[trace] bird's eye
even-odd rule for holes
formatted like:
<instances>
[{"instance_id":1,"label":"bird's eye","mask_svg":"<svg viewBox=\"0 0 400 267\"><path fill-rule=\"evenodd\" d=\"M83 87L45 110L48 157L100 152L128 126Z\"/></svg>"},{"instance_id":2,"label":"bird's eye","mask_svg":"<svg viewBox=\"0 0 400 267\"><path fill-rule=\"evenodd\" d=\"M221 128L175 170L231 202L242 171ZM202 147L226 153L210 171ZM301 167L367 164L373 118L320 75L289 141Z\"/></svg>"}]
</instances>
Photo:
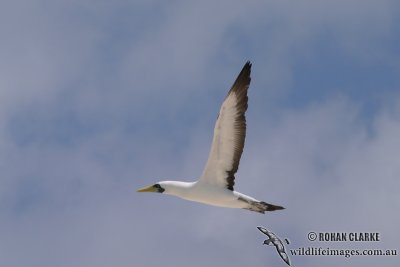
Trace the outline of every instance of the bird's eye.
<instances>
[{"instance_id":1,"label":"bird's eye","mask_svg":"<svg viewBox=\"0 0 400 267\"><path fill-rule=\"evenodd\" d=\"M157 189L157 192L162 193L166 190L160 186L162 185L158 184L156 184L152 186Z\"/></svg>"}]
</instances>

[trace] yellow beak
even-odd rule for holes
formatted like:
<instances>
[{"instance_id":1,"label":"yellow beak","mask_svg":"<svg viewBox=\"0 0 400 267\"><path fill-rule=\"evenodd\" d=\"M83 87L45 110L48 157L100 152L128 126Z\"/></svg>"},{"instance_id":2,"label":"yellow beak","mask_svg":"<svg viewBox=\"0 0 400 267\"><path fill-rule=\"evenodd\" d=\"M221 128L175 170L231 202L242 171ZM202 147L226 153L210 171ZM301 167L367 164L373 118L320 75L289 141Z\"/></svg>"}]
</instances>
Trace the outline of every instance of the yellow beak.
<instances>
[{"instance_id":1,"label":"yellow beak","mask_svg":"<svg viewBox=\"0 0 400 267\"><path fill-rule=\"evenodd\" d=\"M153 186L144 187L140 189L137 190L137 192L157 192L157 188L156 188L152 185Z\"/></svg>"}]
</instances>

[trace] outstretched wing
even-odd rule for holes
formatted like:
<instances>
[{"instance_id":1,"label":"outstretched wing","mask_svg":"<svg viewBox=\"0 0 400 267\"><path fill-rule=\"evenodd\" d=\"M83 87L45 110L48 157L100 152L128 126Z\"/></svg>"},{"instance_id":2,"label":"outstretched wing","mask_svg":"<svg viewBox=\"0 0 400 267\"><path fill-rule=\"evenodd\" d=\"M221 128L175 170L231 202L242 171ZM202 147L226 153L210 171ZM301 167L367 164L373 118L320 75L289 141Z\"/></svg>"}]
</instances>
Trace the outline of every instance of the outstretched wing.
<instances>
[{"instance_id":1,"label":"outstretched wing","mask_svg":"<svg viewBox=\"0 0 400 267\"><path fill-rule=\"evenodd\" d=\"M233 191L235 174L237 172L242 152L244 147L246 131L246 122L245 115L248 105L248 100L247 93L251 79L250 77L251 67L251 63L247 61L226 97L221 107L215 126L212 144L209 156L204 170L199 182L206 183L226 188Z\"/></svg>"},{"instance_id":2,"label":"outstretched wing","mask_svg":"<svg viewBox=\"0 0 400 267\"><path fill-rule=\"evenodd\" d=\"M270 239L275 237L275 235L273 233L262 227L259 226L257 227L259 231L260 231L269 237Z\"/></svg>"}]
</instances>

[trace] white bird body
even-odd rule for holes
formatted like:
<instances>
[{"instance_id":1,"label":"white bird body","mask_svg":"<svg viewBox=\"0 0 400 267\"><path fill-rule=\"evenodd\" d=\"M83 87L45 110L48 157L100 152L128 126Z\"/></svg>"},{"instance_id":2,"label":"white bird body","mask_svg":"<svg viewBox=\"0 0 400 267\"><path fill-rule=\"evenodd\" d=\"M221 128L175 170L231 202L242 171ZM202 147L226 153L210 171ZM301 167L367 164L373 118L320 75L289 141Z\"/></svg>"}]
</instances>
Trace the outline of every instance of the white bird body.
<instances>
[{"instance_id":1,"label":"white bird body","mask_svg":"<svg viewBox=\"0 0 400 267\"><path fill-rule=\"evenodd\" d=\"M198 181L194 182L166 181L158 183L166 190L162 193L166 194L176 196L186 200L197 202L214 206L232 208L245 208L248 206L248 202L252 201L257 202L257 200L251 197L238 192L234 191L224 188L202 183ZM238 201L239 197L243 201Z\"/></svg>"},{"instance_id":2,"label":"white bird body","mask_svg":"<svg viewBox=\"0 0 400 267\"><path fill-rule=\"evenodd\" d=\"M157 192L176 196L188 200L215 206L233 208L241 208L262 213L275 210L283 209L283 207L270 204L257 200L251 197L238 192L234 191L234 175L237 171L244 146L246 131L246 122L245 115L248 100L247 93L250 82L251 63L247 62L238 76L229 92L222 105L214 128L214 134L212 144L207 162L202 174L197 182L163 181L158 183L138 190L138 192Z\"/></svg>"}]
</instances>

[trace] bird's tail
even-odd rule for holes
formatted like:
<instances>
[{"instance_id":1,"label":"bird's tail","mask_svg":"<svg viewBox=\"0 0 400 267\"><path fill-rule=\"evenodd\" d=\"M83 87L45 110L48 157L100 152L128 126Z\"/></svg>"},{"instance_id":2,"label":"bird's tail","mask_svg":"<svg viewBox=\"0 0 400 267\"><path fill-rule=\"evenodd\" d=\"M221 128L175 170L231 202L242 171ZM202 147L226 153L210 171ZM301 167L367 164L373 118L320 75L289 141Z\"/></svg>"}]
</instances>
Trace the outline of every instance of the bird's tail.
<instances>
[{"instance_id":1,"label":"bird's tail","mask_svg":"<svg viewBox=\"0 0 400 267\"><path fill-rule=\"evenodd\" d=\"M264 214L266 210L267 211L272 211L284 209L284 207L271 204L262 201L258 202L256 201L247 202L249 203L249 206L244 208L246 209Z\"/></svg>"}]
</instances>

